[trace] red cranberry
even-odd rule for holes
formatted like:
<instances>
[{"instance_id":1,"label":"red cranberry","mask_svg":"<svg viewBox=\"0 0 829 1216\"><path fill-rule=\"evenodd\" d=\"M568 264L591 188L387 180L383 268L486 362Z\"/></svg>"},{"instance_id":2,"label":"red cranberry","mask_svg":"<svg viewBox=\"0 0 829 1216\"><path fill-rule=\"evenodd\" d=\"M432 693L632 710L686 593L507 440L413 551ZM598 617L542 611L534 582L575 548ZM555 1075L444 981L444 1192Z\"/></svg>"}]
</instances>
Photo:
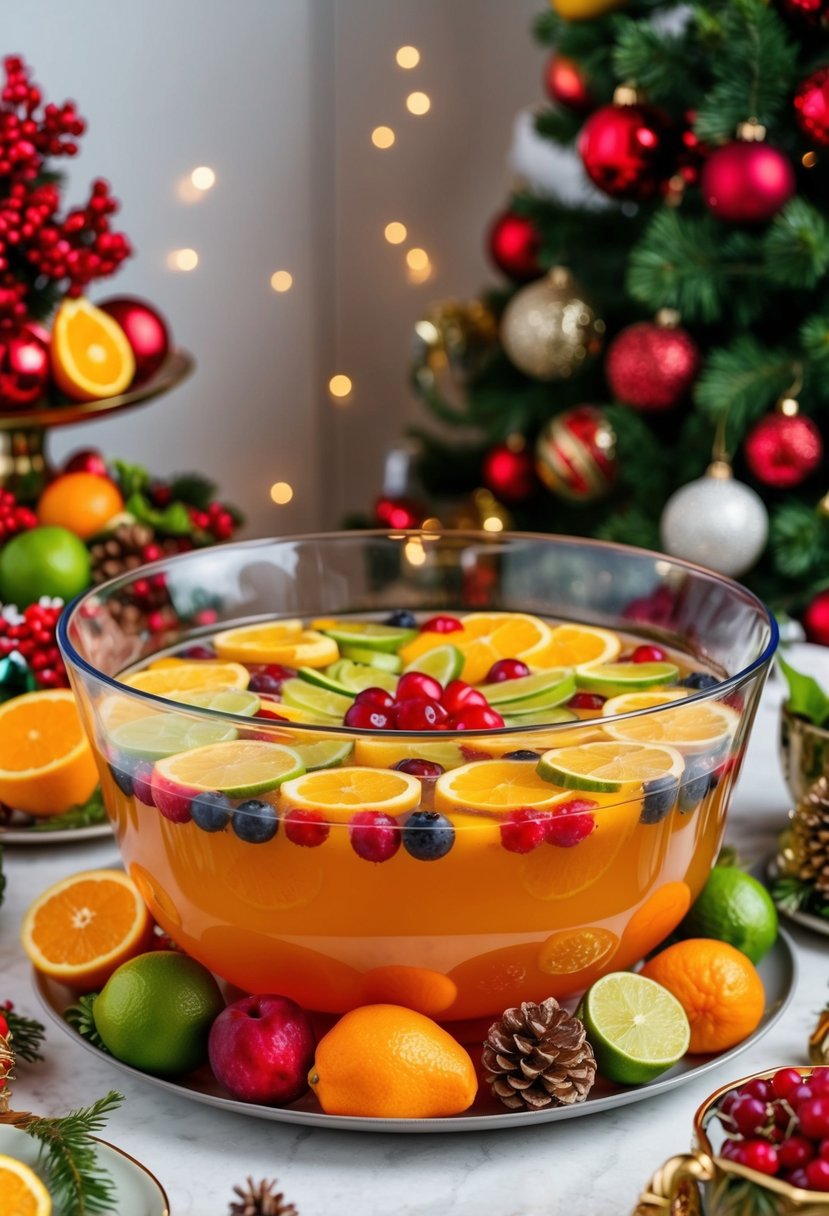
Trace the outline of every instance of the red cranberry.
<instances>
[{"instance_id":1,"label":"red cranberry","mask_svg":"<svg viewBox=\"0 0 829 1216\"><path fill-rule=\"evenodd\" d=\"M459 744L459 750L465 762L470 763L474 761L492 759L492 753L477 747L464 744Z\"/></svg>"},{"instance_id":2,"label":"red cranberry","mask_svg":"<svg viewBox=\"0 0 829 1216\"><path fill-rule=\"evenodd\" d=\"M152 788L152 765L148 762L139 762L132 772L132 780L134 797L145 806L155 806Z\"/></svg>"},{"instance_id":3,"label":"red cranberry","mask_svg":"<svg viewBox=\"0 0 829 1216\"><path fill-rule=\"evenodd\" d=\"M733 1106L730 1112L731 1118L736 1129L744 1136L751 1136L756 1134L764 1127L768 1120L766 1104L758 1098L744 1093Z\"/></svg>"},{"instance_id":4,"label":"red cranberry","mask_svg":"<svg viewBox=\"0 0 829 1216\"><path fill-rule=\"evenodd\" d=\"M783 1068L777 1070L771 1080L772 1090L776 1097L788 1100L803 1081L800 1072L794 1068Z\"/></svg>"},{"instance_id":5,"label":"red cranberry","mask_svg":"<svg viewBox=\"0 0 829 1216\"><path fill-rule=\"evenodd\" d=\"M390 693L386 690L381 688L372 686L357 693L354 699L354 703L362 705L365 704L384 709L390 709L394 704L394 699Z\"/></svg>"},{"instance_id":6,"label":"red cranberry","mask_svg":"<svg viewBox=\"0 0 829 1216\"><path fill-rule=\"evenodd\" d=\"M444 707L438 702L422 699L408 699L396 702L394 710L394 721L397 729L415 731L440 729L447 723L449 715Z\"/></svg>"},{"instance_id":7,"label":"red cranberry","mask_svg":"<svg viewBox=\"0 0 829 1216\"><path fill-rule=\"evenodd\" d=\"M420 628L422 632L449 633L463 630L463 625L461 621L455 617L447 615L436 615L422 622Z\"/></svg>"},{"instance_id":8,"label":"red cranberry","mask_svg":"<svg viewBox=\"0 0 829 1216\"><path fill-rule=\"evenodd\" d=\"M343 718L344 725L363 730L375 730L380 731L394 729L395 724L391 709L387 709L367 703L359 703L355 702L348 709Z\"/></svg>"},{"instance_id":9,"label":"red cranberry","mask_svg":"<svg viewBox=\"0 0 829 1216\"><path fill-rule=\"evenodd\" d=\"M495 662L489 670L485 678L485 683L496 683L523 677L530 675L530 668L520 660L512 658L507 658Z\"/></svg>"},{"instance_id":10,"label":"red cranberry","mask_svg":"<svg viewBox=\"0 0 829 1216\"><path fill-rule=\"evenodd\" d=\"M778 1149L778 1160L781 1168L789 1170L804 1166L815 1156L814 1146L812 1142L804 1137L795 1134L782 1142Z\"/></svg>"},{"instance_id":11,"label":"red cranberry","mask_svg":"<svg viewBox=\"0 0 829 1216\"><path fill-rule=\"evenodd\" d=\"M819 1140L829 1137L829 1098L823 1097L815 1097L800 1104L798 1108L798 1114L801 1132L812 1139Z\"/></svg>"},{"instance_id":12,"label":"red cranberry","mask_svg":"<svg viewBox=\"0 0 829 1216\"><path fill-rule=\"evenodd\" d=\"M530 808L522 808L510 812L500 826L501 844L507 851L523 854L532 851L545 840L548 829L549 814Z\"/></svg>"},{"instance_id":13,"label":"red cranberry","mask_svg":"<svg viewBox=\"0 0 829 1216\"><path fill-rule=\"evenodd\" d=\"M317 847L323 844L328 837L330 829L322 814L316 811L300 809L292 809L284 816L283 823L286 837L293 844L304 847Z\"/></svg>"},{"instance_id":14,"label":"red cranberry","mask_svg":"<svg viewBox=\"0 0 829 1216\"><path fill-rule=\"evenodd\" d=\"M814 1069L809 1078L809 1084L814 1096L829 1096L829 1068L823 1067Z\"/></svg>"},{"instance_id":15,"label":"red cranberry","mask_svg":"<svg viewBox=\"0 0 829 1216\"><path fill-rule=\"evenodd\" d=\"M369 811L355 813L349 825L349 837L352 848L358 856L367 861L380 862L388 860L397 852L401 842L400 828L396 820L382 812Z\"/></svg>"},{"instance_id":16,"label":"red cranberry","mask_svg":"<svg viewBox=\"0 0 829 1216\"><path fill-rule=\"evenodd\" d=\"M567 707L574 710L582 710L596 712L600 712L606 699L598 694L579 691L575 693L567 702Z\"/></svg>"},{"instance_id":17,"label":"red cranberry","mask_svg":"<svg viewBox=\"0 0 829 1216\"><path fill-rule=\"evenodd\" d=\"M448 723L448 729L458 731L492 729L504 726L504 721L500 714L491 708L483 706L471 706L450 717Z\"/></svg>"},{"instance_id":18,"label":"red cranberry","mask_svg":"<svg viewBox=\"0 0 829 1216\"><path fill-rule=\"evenodd\" d=\"M803 1081L791 1093L788 1100L792 1106L796 1109L802 1104L810 1100L814 1097L814 1093L810 1085Z\"/></svg>"},{"instance_id":19,"label":"red cranberry","mask_svg":"<svg viewBox=\"0 0 829 1216\"><path fill-rule=\"evenodd\" d=\"M722 1115L729 1115L733 1106L740 1099L740 1093L736 1090L732 1090L725 1095L719 1103L718 1110Z\"/></svg>"},{"instance_id":20,"label":"red cranberry","mask_svg":"<svg viewBox=\"0 0 829 1216\"><path fill-rule=\"evenodd\" d=\"M741 1159L742 1163L749 1168L768 1175L776 1175L778 1168L778 1157L776 1148L764 1140L757 1139L743 1141Z\"/></svg>"},{"instance_id":21,"label":"red cranberry","mask_svg":"<svg viewBox=\"0 0 829 1216\"><path fill-rule=\"evenodd\" d=\"M818 1149L818 1154L822 1159L829 1160L829 1138L821 1140Z\"/></svg>"},{"instance_id":22,"label":"red cranberry","mask_svg":"<svg viewBox=\"0 0 829 1216\"><path fill-rule=\"evenodd\" d=\"M199 791L178 786L162 781L152 780L152 800L162 816L175 823L185 823L190 821L192 817L191 809L193 800L197 795Z\"/></svg>"},{"instance_id":23,"label":"red cranberry","mask_svg":"<svg viewBox=\"0 0 829 1216\"><path fill-rule=\"evenodd\" d=\"M647 644L643 644L635 648L630 657L631 661L635 663L658 662L666 661L666 652L659 646Z\"/></svg>"},{"instance_id":24,"label":"red cranberry","mask_svg":"<svg viewBox=\"0 0 829 1216\"><path fill-rule=\"evenodd\" d=\"M272 664L251 673L248 686L250 690L257 693L279 694L284 681L297 675L296 670L277 664Z\"/></svg>"},{"instance_id":25,"label":"red cranberry","mask_svg":"<svg viewBox=\"0 0 829 1216\"><path fill-rule=\"evenodd\" d=\"M212 660L216 658L216 653L212 646L198 644L193 644L178 652L176 657L192 661Z\"/></svg>"},{"instance_id":26,"label":"red cranberry","mask_svg":"<svg viewBox=\"0 0 829 1216\"><path fill-rule=\"evenodd\" d=\"M809 1162L805 1167L805 1172L808 1182L808 1189L824 1192L829 1191L829 1161L819 1157Z\"/></svg>"},{"instance_id":27,"label":"red cranberry","mask_svg":"<svg viewBox=\"0 0 829 1216\"><path fill-rule=\"evenodd\" d=\"M458 679L449 682L443 692L442 703L450 715L458 714L470 706L488 706L488 702L484 694L464 681Z\"/></svg>"},{"instance_id":28,"label":"red cranberry","mask_svg":"<svg viewBox=\"0 0 829 1216\"><path fill-rule=\"evenodd\" d=\"M811 1189L809 1179L804 1166L791 1171L786 1175L784 1180L794 1187L806 1190Z\"/></svg>"},{"instance_id":29,"label":"red cranberry","mask_svg":"<svg viewBox=\"0 0 829 1216\"><path fill-rule=\"evenodd\" d=\"M422 780L435 780L445 771L443 766L438 763L419 758L408 758L399 761L392 766L395 770L415 776Z\"/></svg>"},{"instance_id":30,"label":"red cranberry","mask_svg":"<svg viewBox=\"0 0 829 1216\"><path fill-rule=\"evenodd\" d=\"M751 1096L759 1099L763 1102L767 1102L771 1100L773 1096L773 1090L770 1082L763 1078L754 1078L742 1087L741 1094Z\"/></svg>"},{"instance_id":31,"label":"red cranberry","mask_svg":"<svg viewBox=\"0 0 829 1216\"><path fill-rule=\"evenodd\" d=\"M395 697L398 703L408 700L426 700L440 702L443 695L443 689L439 681L425 673L413 671L403 674L398 681Z\"/></svg>"},{"instance_id":32,"label":"red cranberry","mask_svg":"<svg viewBox=\"0 0 829 1216\"><path fill-rule=\"evenodd\" d=\"M742 1162L742 1150L743 1142L735 1139L726 1139L722 1144L719 1155L727 1160Z\"/></svg>"},{"instance_id":33,"label":"red cranberry","mask_svg":"<svg viewBox=\"0 0 829 1216\"><path fill-rule=\"evenodd\" d=\"M547 842L557 847L569 848L578 845L592 833L596 826L595 816L590 812L599 805L593 800L576 798L557 805L552 809L552 814L547 824L546 837Z\"/></svg>"}]
</instances>

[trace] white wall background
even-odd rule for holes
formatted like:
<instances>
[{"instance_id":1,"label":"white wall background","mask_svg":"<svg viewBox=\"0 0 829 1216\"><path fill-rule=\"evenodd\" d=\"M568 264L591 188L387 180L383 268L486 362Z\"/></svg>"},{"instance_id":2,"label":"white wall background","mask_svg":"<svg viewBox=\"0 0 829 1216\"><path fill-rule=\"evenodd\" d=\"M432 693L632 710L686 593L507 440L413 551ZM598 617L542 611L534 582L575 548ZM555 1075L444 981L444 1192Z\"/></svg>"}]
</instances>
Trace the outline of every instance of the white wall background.
<instances>
[{"instance_id":1,"label":"white wall background","mask_svg":"<svg viewBox=\"0 0 829 1216\"><path fill-rule=\"evenodd\" d=\"M432 299L470 296L496 276L484 253L484 231L509 190L508 150L516 111L541 99L542 52L531 42L530 22L545 0L176 0L42 1L4 7L2 52L23 54L50 100L75 99L89 124L80 155L69 167L66 198L79 200L92 177L106 176L123 205L119 220L138 251L118 276L93 287L93 300L124 292L146 297L166 313L177 341L196 355L198 373L172 395L107 421L53 432L49 445L54 461L82 445L141 462L160 474L200 468L246 513L248 536L337 526L346 510L369 510L380 485L384 455L409 421L425 419L406 384L412 325ZM194 203L182 200L178 187L197 164L215 169L217 185ZM429 281L415 286L406 277L405 253L414 244L427 250L434 270ZM349 374L355 386L347 405L333 403L326 384L335 371ZM169 252L183 246L197 250L200 264L189 274L168 269ZM433 107L421 118L408 114L404 98L415 88L429 94ZM395 65L395 50L406 43L419 47L422 62L409 72ZM374 149L369 134L380 123L394 128L397 139L389 150ZM403 221L410 235L402 246L388 245L382 231L390 220ZM268 490L279 479L294 486L294 499L278 508ZM294 287L282 295L270 290L270 274L289 269Z\"/></svg>"}]
</instances>

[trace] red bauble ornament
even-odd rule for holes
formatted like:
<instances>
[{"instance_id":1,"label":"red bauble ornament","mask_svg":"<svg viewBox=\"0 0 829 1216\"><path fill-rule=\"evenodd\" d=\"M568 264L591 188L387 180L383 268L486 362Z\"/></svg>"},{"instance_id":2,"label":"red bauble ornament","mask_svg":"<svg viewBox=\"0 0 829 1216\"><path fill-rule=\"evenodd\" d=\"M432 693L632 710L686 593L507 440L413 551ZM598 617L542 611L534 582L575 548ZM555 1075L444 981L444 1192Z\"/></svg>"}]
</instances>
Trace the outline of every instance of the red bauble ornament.
<instances>
[{"instance_id":1,"label":"red bauble ornament","mask_svg":"<svg viewBox=\"0 0 829 1216\"><path fill-rule=\"evenodd\" d=\"M677 325L657 322L638 322L623 330L610 345L605 362L606 378L614 396L624 403L640 411L663 411L674 407L687 393L698 371L700 356L696 343L686 331Z\"/></svg>"},{"instance_id":2,"label":"red bauble ornament","mask_svg":"<svg viewBox=\"0 0 829 1216\"><path fill-rule=\"evenodd\" d=\"M536 445L536 467L539 477L554 494L572 501L589 502L599 499L608 493L615 481L618 468L615 452L615 434L601 409L591 405L580 405L557 415L543 428Z\"/></svg>"},{"instance_id":3,"label":"red bauble ornament","mask_svg":"<svg viewBox=\"0 0 829 1216\"><path fill-rule=\"evenodd\" d=\"M785 154L778 149L758 140L738 139L713 151L702 169L700 181L702 196L709 209L721 220L738 223L761 223L769 221L794 194L796 186L794 171Z\"/></svg>"},{"instance_id":4,"label":"red bauble ornament","mask_svg":"<svg viewBox=\"0 0 829 1216\"><path fill-rule=\"evenodd\" d=\"M812 73L801 83L794 96L795 117L800 128L812 142L824 146L829 146L829 66L823 66Z\"/></svg>"},{"instance_id":5,"label":"red bauble ornament","mask_svg":"<svg viewBox=\"0 0 829 1216\"><path fill-rule=\"evenodd\" d=\"M651 197L657 192L663 179L671 174L674 159L671 122L663 112L649 105L613 103L596 110L585 122L578 139L578 149L588 175L597 187L614 198L641 201Z\"/></svg>"},{"instance_id":6,"label":"red bauble ornament","mask_svg":"<svg viewBox=\"0 0 829 1216\"><path fill-rule=\"evenodd\" d=\"M77 472L85 472L104 477L110 476L106 461L100 451L94 448L78 449L69 456L64 463L62 472L66 473Z\"/></svg>"},{"instance_id":7,"label":"red bauble ornament","mask_svg":"<svg viewBox=\"0 0 829 1216\"><path fill-rule=\"evenodd\" d=\"M574 60L555 52L549 57L544 70L544 86L548 95L553 102L577 112L583 112L591 110L595 103L580 64Z\"/></svg>"},{"instance_id":8,"label":"red bauble ornament","mask_svg":"<svg viewBox=\"0 0 829 1216\"><path fill-rule=\"evenodd\" d=\"M823 441L817 426L808 418L798 414L774 413L761 419L751 430L745 440L744 455L752 474L766 486L782 489L796 487L816 470L823 456Z\"/></svg>"},{"instance_id":9,"label":"red bauble ornament","mask_svg":"<svg viewBox=\"0 0 829 1216\"><path fill-rule=\"evenodd\" d=\"M25 323L19 326L0 330L0 411L24 409L34 404L44 394L49 374L49 346L48 335L36 324Z\"/></svg>"},{"instance_id":10,"label":"red bauble ornament","mask_svg":"<svg viewBox=\"0 0 829 1216\"><path fill-rule=\"evenodd\" d=\"M169 329L165 320L149 303L134 297L122 296L102 301L98 306L115 319L124 331L135 356L136 369L133 384L140 384L150 378L159 368L167 356L170 345Z\"/></svg>"},{"instance_id":11,"label":"red bauble ornament","mask_svg":"<svg viewBox=\"0 0 829 1216\"><path fill-rule=\"evenodd\" d=\"M822 645L829 645L829 589L817 593L802 615L802 622L808 641Z\"/></svg>"},{"instance_id":12,"label":"red bauble ornament","mask_svg":"<svg viewBox=\"0 0 829 1216\"><path fill-rule=\"evenodd\" d=\"M508 277L520 282L525 282L539 277L544 272L538 260L538 253L540 246L540 236L531 220L508 210L497 216L492 224L487 238L489 253L495 265Z\"/></svg>"},{"instance_id":13,"label":"red bauble ornament","mask_svg":"<svg viewBox=\"0 0 829 1216\"><path fill-rule=\"evenodd\" d=\"M396 530L408 530L420 527L427 515L426 509L419 503L414 500L401 497L382 496L375 501L375 518L378 525Z\"/></svg>"},{"instance_id":14,"label":"red bauble ornament","mask_svg":"<svg viewBox=\"0 0 829 1216\"><path fill-rule=\"evenodd\" d=\"M523 446L513 446L508 442L494 446L487 454L482 465L482 476L486 485L498 499L511 504L523 502L532 494L537 485L533 455Z\"/></svg>"},{"instance_id":15,"label":"red bauble ornament","mask_svg":"<svg viewBox=\"0 0 829 1216\"><path fill-rule=\"evenodd\" d=\"M802 26L817 26L826 18L829 7L826 0L781 0L780 6L784 14L792 18Z\"/></svg>"}]
</instances>

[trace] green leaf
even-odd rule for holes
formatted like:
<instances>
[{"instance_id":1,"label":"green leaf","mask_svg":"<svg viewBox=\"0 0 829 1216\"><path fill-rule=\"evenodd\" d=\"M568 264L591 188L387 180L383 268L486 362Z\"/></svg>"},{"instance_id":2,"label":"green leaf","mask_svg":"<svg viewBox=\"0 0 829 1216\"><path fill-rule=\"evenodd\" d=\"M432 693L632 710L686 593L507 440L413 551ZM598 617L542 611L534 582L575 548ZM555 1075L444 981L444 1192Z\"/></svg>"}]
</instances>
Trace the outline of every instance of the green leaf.
<instances>
[{"instance_id":1,"label":"green leaf","mask_svg":"<svg viewBox=\"0 0 829 1216\"><path fill-rule=\"evenodd\" d=\"M62 814L36 820L29 830L33 833L47 833L60 830L77 829L107 822L107 816L100 787L97 787L88 800L83 804L71 808Z\"/></svg>"},{"instance_id":2,"label":"green leaf","mask_svg":"<svg viewBox=\"0 0 829 1216\"><path fill-rule=\"evenodd\" d=\"M169 483L169 489L174 500L179 500L200 510L206 509L216 492L216 484L199 473L189 472L175 475Z\"/></svg>"},{"instance_id":3,"label":"green leaf","mask_svg":"<svg viewBox=\"0 0 829 1216\"><path fill-rule=\"evenodd\" d=\"M190 535L193 531L193 525L187 508L183 502L173 502L162 509L154 508L143 493L135 493L128 498L124 509L140 522L146 523L156 531L171 535Z\"/></svg>"},{"instance_id":4,"label":"green leaf","mask_svg":"<svg viewBox=\"0 0 829 1216\"><path fill-rule=\"evenodd\" d=\"M807 720L817 726L822 726L829 716L829 697L813 677L796 671L778 653L777 662L787 682L789 694L786 704L792 713Z\"/></svg>"},{"instance_id":5,"label":"green leaf","mask_svg":"<svg viewBox=\"0 0 829 1216\"><path fill-rule=\"evenodd\" d=\"M93 992L79 997L77 1001L66 1008L63 1015L68 1024L74 1028L82 1037L98 1048L105 1052L110 1053L101 1038L94 1021L94 1004L98 994Z\"/></svg>"},{"instance_id":6,"label":"green leaf","mask_svg":"<svg viewBox=\"0 0 829 1216\"><path fill-rule=\"evenodd\" d=\"M129 499L134 494L142 493L148 489L151 483L149 472L142 466L137 464L131 464L121 460L114 460L114 466L117 482L125 499Z\"/></svg>"}]
</instances>

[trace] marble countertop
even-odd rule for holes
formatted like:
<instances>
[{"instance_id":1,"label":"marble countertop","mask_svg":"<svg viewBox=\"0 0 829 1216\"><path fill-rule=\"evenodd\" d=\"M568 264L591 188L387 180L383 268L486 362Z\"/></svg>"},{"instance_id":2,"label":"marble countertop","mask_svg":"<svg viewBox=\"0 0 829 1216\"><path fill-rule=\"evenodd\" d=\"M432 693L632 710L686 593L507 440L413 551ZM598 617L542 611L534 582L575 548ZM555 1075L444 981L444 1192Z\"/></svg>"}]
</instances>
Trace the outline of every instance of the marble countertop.
<instances>
[{"instance_id":1,"label":"marble countertop","mask_svg":"<svg viewBox=\"0 0 829 1216\"><path fill-rule=\"evenodd\" d=\"M110 1067L48 1023L44 1064L22 1066L15 1089L16 1107L57 1115L118 1088L126 1102L108 1120L104 1137L145 1163L168 1191L172 1216L226 1216L234 1187L246 1178L278 1177L280 1188L303 1216L358 1211L366 1216L418 1216L433 1213L462 1216L615 1216L630 1212L650 1175L665 1158L688 1148L693 1111L713 1089L737 1077L779 1064L807 1063L806 1040L829 993L829 939L805 929L787 925L797 949L801 978L789 1009L767 1035L732 1062L657 1097L591 1116L515 1130L445 1135L375 1135L298 1127L217 1110L161 1091ZM0 999L11 998L20 1012L46 1020L32 986L29 965L18 942L20 920L32 897L58 878L82 869L117 864L115 843L105 840L83 844L5 847L7 894L0 915ZM781 685L772 677L766 689L733 805L726 840L737 847L743 865L771 856L789 804L777 757L776 734ZM791 662L814 673L821 664L829 675L829 651L800 645L791 648Z\"/></svg>"}]
</instances>

